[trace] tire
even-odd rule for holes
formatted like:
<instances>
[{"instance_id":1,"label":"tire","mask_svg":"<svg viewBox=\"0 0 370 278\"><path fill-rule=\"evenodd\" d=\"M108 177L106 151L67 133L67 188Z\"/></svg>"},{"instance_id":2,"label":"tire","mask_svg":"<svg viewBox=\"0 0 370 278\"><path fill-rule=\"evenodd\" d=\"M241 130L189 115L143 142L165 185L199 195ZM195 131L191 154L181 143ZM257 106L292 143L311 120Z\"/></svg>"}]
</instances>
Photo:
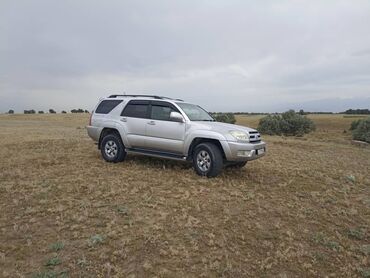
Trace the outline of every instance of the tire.
<instances>
[{"instance_id":1,"label":"tire","mask_svg":"<svg viewBox=\"0 0 370 278\"><path fill-rule=\"evenodd\" d=\"M114 163L121 162L125 159L126 155L126 153L125 148L119 135L114 133L110 133L110 134L105 135L101 141L101 143L100 148L102 156L103 157L105 161Z\"/></svg>"},{"instance_id":2,"label":"tire","mask_svg":"<svg viewBox=\"0 0 370 278\"><path fill-rule=\"evenodd\" d=\"M247 161L242 161L244 162L235 162L231 163L226 166L228 168L243 168L247 163Z\"/></svg>"},{"instance_id":3,"label":"tire","mask_svg":"<svg viewBox=\"0 0 370 278\"><path fill-rule=\"evenodd\" d=\"M193 154L193 165L196 172L199 176L215 177L221 173L223 166L223 158L222 153L218 146L212 143L201 143L195 147Z\"/></svg>"}]
</instances>

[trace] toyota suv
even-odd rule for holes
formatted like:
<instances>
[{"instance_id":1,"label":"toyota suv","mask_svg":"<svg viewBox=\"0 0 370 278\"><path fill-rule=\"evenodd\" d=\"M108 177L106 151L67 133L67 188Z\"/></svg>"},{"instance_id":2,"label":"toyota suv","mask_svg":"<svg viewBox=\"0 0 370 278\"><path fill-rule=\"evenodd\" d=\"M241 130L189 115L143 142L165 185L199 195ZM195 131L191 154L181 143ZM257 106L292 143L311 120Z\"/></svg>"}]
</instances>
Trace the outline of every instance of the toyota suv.
<instances>
[{"instance_id":1,"label":"toyota suv","mask_svg":"<svg viewBox=\"0 0 370 278\"><path fill-rule=\"evenodd\" d=\"M88 135L96 142L103 158L108 162L120 162L124 160L127 154L138 154L170 159L192 162L196 173L203 176L212 177L219 175L224 166L243 167L247 162L264 156L266 152L266 144L262 141L259 132L253 129L243 126L218 122L205 110L197 105L185 102L179 99L148 95L113 95L101 99L91 115L89 124L87 128Z\"/></svg>"}]
</instances>

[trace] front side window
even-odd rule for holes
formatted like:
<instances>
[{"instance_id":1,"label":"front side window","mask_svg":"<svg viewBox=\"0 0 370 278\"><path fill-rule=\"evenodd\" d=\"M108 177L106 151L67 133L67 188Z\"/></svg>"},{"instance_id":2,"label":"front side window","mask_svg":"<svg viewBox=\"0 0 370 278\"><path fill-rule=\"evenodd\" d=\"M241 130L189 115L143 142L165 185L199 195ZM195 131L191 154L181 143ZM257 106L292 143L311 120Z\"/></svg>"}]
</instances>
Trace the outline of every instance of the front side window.
<instances>
[{"instance_id":1,"label":"front side window","mask_svg":"<svg viewBox=\"0 0 370 278\"><path fill-rule=\"evenodd\" d=\"M116 106L122 102L122 100L103 100L98 106L96 109L95 113L102 114L107 114L111 112Z\"/></svg>"},{"instance_id":2,"label":"front side window","mask_svg":"<svg viewBox=\"0 0 370 278\"><path fill-rule=\"evenodd\" d=\"M177 102L177 105L181 108L191 121L216 121L208 114L209 113L199 106L187 103Z\"/></svg>"},{"instance_id":3,"label":"front side window","mask_svg":"<svg viewBox=\"0 0 370 278\"><path fill-rule=\"evenodd\" d=\"M174 111L176 111L170 107L166 106L162 106L152 105L151 114L151 119L167 121L170 121L170 113Z\"/></svg>"},{"instance_id":4,"label":"front side window","mask_svg":"<svg viewBox=\"0 0 370 278\"><path fill-rule=\"evenodd\" d=\"M122 112L121 116L137 118L148 118L148 114L149 102L147 101L130 101L126 106Z\"/></svg>"}]
</instances>

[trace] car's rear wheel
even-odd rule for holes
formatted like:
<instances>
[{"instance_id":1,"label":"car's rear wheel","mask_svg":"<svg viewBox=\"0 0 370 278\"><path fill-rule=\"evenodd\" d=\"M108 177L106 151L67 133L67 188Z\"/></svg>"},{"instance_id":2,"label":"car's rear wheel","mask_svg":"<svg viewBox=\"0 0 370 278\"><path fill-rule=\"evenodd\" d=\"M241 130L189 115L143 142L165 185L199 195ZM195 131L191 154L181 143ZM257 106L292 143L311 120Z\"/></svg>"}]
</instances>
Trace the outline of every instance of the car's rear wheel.
<instances>
[{"instance_id":1,"label":"car's rear wheel","mask_svg":"<svg viewBox=\"0 0 370 278\"><path fill-rule=\"evenodd\" d=\"M218 146L212 143L201 143L195 147L193 155L193 165L195 170L198 175L210 177L214 177L220 174L222 170L223 164L223 158L222 153Z\"/></svg>"},{"instance_id":2,"label":"car's rear wheel","mask_svg":"<svg viewBox=\"0 0 370 278\"><path fill-rule=\"evenodd\" d=\"M121 139L118 134L112 133L107 135L101 140L100 150L103 157L107 162L111 162L115 163L120 162L124 160L126 156L126 151Z\"/></svg>"}]
</instances>

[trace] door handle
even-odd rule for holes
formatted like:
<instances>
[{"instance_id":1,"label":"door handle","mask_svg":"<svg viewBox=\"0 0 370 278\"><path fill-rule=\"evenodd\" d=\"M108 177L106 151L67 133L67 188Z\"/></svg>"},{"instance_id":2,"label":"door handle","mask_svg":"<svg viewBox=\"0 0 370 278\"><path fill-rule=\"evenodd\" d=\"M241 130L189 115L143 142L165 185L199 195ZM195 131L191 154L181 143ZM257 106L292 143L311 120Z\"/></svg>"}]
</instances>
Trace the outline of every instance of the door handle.
<instances>
[{"instance_id":1,"label":"door handle","mask_svg":"<svg viewBox=\"0 0 370 278\"><path fill-rule=\"evenodd\" d=\"M120 119L120 121L125 122L127 122L127 118L124 117Z\"/></svg>"},{"instance_id":2,"label":"door handle","mask_svg":"<svg viewBox=\"0 0 370 278\"><path fill-rule=\"evenodd\" d=\"M148 124L151 125L155 125L155 121L149 121Z\"/></svg>"}]
</instances>

